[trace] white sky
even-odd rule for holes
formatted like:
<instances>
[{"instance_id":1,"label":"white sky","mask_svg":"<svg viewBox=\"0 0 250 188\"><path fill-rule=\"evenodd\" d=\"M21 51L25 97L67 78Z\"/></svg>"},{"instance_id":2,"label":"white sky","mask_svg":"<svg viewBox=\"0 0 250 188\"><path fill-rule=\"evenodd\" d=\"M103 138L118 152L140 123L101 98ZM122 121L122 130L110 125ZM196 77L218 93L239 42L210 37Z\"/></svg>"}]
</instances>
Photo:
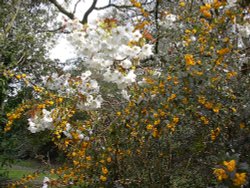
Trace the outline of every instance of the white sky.
<instances>
[{"instance_id":1,"label":"white sky","mask_svg":"<svg viewBox=\"0 0 250 188\"><path fill-rule=\"evenodd\" d=\"M58 39L57 43L54 48L50 50L49 57L52 59L58 59L63 62L64 62L68 59L75 58L78 57L75 55L73 46L69 43L63 33ZM83 16L86 11L91 5L93 1L91 0L84 0L78 4L75 15L77 18L81 20ZM90 22L95 20L97 17L103 13L103 11L94 11L89 15L88 19ZM101 7L104 6L108 4L108 0L98 0L97 7ZM76 1L78 0L73 0L72 3L68 9L67 7L67 10L71 10L73 13L74 6ZM63 17L67 18L68 19L65 15L61 14L58 16L58 20L61 21ZM61 5L64 5L64 0L58 0L59 3L61 3Z\"/></svg>"}]
</instances>

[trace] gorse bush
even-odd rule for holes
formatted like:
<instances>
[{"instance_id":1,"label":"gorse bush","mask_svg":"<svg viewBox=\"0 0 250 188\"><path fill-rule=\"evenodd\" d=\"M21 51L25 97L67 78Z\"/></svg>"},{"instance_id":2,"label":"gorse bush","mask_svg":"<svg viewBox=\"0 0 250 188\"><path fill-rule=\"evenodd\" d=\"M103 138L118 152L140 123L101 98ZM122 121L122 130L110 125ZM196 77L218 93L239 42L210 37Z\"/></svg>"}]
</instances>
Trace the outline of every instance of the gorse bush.
<instances>
[{"instance_id":1,"label":"gorse bush","mask_svg":"<svg viewBox=\"0 0 250 188\"><path fill-rule=\"evenodd\" d=\"M28 116L28 130L35 135L42 131L49 131L53 142L67 157L67 162L56 169L51 169L51 173L58 175L58 179L45 179L43 187L58 187L76 185L80 187L238 187L247 186L249 173L249 105L249 55L248 51L250 30L249 9L244 1L174 1L161 1L143 2L131 0L123 5L109 5L119 7L124 10L115 18L108 12L105 18L88 24L78 20L67 21L64 28L69 32L68 39L76 49L78 56L85 59L82 65L87 71L72 74L68 72L56 72L42 76L42 83L31 83L29 77L9 70L4 72L5 76L24 81L28 87L33 89L33 99L22 103L14 111L7 113L8 121L5 127L6 132L11 130L13 123L25 114ZM9 185L15 187L35 178L35 174ZM127 23L121 18L130 15ZM95 0L92 5L97 9Z\"/></svg>"}]
</instances>

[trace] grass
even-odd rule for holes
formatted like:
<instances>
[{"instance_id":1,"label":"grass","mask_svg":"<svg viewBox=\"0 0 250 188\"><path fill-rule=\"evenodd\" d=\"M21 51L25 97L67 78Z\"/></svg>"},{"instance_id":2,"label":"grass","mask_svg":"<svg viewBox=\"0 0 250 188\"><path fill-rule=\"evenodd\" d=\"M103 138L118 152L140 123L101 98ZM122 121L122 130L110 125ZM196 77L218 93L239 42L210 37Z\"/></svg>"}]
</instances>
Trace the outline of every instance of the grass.
<instances>
[{"instance_id":1,"label":"grass","mask_svg":"<svg viewBox=\"0 0 250 188\"><path fill-rule=\"evenodd\" d=\"M3 182L6 181L10 182L19 180L25 176L29 175L39 170L43 172L33 181L31 183L29 186L30 187L36 187L31 184L36 184L36 185L40 184L41 185L43 180L45 176L51 178L56 178L56 176L50 175L49 172L49 167L44 166L43 164L33 160L17 160L11 167L1 168L0 169L0 174L4 173L7 175L6 178L2 179ZM1 186L1 182L0 183L0 188Z\"/></svg>"},{"instance_id":2,"label":"grass","mask_svg":"<svg viewBox=\"0 0 250 188\"><path fill-rule=\"evenodd\" d=\"M6 182L13 182L19 180L23 177L31 174L38 170L40 170L44 169L44 173L41 173L38 178L37 178L26 185L30 188L41 187L43 180L45 176L49 178L57 178L57 176L55 175L50 175L49 172L49 167L41 168L41 166L45 166L44 165L34 160L18 160L11 166L13 167L7 167L4 169L3 170L0 166L0 174L4 172L8 172L8 174L7 179L3 179L5 180L2 185L1 182L1 178L0 181L0 187L6 185ZM80 188L77 186L73 186L70 188Z\"/></svg>"},{"instance_id":3,"label":"grass","mask_svg":"<svg viewBox=\"0 0 250 188\"><path fill-rule=\"evenodd\" d=\"M22 178L23 177L33 173L34 172L33 170L29 170L25 169L26 170L22 169L8 169L8 178L12 180L17 180Z\"/></svg>"}]
</instances>

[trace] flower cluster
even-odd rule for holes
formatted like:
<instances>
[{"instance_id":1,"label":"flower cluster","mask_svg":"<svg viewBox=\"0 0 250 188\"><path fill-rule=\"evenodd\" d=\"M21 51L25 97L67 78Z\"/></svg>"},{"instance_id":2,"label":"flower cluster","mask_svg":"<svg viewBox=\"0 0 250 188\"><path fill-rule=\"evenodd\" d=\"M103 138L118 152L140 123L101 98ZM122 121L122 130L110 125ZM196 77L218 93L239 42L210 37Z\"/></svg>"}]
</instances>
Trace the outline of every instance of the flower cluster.
<instances>
[{"instance_id":1,"label":"flower cluster","mask_svg":"<svg viewBox=\"0 0 250 188\"><path fill-rule=\"evenodd\" d=\"M89 140L89 136L85 135L81 130L73 128L68 122L66 125L66 129L63 131L64 135L70 139L74 138L75 135L77 139L84 140L88 141ZM88 135L92 135L92 129L88 128L87 129L85 125L83 125L82 128L83 129L87 131L88 133Z\"/></svg>"},{"instance_id":2,"label":"flower cluster","mask_svg":"<svg viewBox=\"0 0 250 188\"><path fill-rule=\"evenodd\" d=\"M60 76L56 73L54 73L50 76L43 77L43 82L44 86L48 88L50 90L55 91L60 95L66 97L77 97L79 101L77 104L78 109L85 110L91 110L96 109L101 107L101 104L103 100L100 94L99 93L99 86L97 81L93 79L90 78L91 74L92 74L91 71L86 71L79 76L74 78L69 73L61 75Z\"/></svg>"},{"instance_id":3,"label":"flower cluster","mask_svg":"<svg viewBox=\"0 0 250 188\"><path fill-rule=\"evenodd\" d=\"M164 17L160 20L159 24L161 27L161 29L175 29L177 25L176 24L175 22L178 20L178 16L173 14L170 14L166 12L165 14L164 12Z\"/></svg>"},{"instance_id":4,"label":"flower cluster","mask_svg":"<svg viewBox=\"0 0 250 188\"><path fill-rule=\"evenodd\" d=\"M135 30L133 26L130 25L120 26L117 25L116 20L110 19L103 20L104 21L89 25L80 29L73 30L71 35L69 36L69 40L75 47L79 56L86 58L85 65L95 71L102 74L105 80L105 81L117 84L120 88L124 88L130 85L136 81L136 74L135 74L132 66L140 60L152 55L152 45L146 44L142 41L142 35L139 30Z\"/></svg>"},{"instance_id":5,"label":"flower cluster","mask_svg":"<svg viewBox=\"0 0 250 188\"><path fill-rule=\"evenodd\" d=\"M214 174L216 177L218 181L222 182L225 180L230 179L230 181L233 185L238 187L239 186L245 185L247 182L247 176L245 172L236 172L240 169L235 168L237 167L237 163L236 160L231 160L229 161L223 161L223 165L220 166L220 168L215 168L214 170Z\"/></svg>"},{"instance_id":6,"label":"flower cluster","mask_svg":"<svg viewBox=\"0 0 250 188\"><path fill-rule=\"evenodd\" d=\"M237 23L237 27L239 31L239 35L242 37L248 38L250 35L250 23L246 23L242 25L238 24Z\"/></svg>"},{"instance_id":7,"label":"flower cluster","mask_svg":"<svg viewBox=\"0 0 250 188\"><path fill-rule=\"evenodd\" d=\"M53 119L51 116L52 111L48 111L45 109L43 109L41 114L38 114L38 112L35 116L28 119L29 125L28 130L33 133L40 132L40 131L44 131L46 129L53 129L53 123L52 125Z\"/></svg>"}]
</instances>

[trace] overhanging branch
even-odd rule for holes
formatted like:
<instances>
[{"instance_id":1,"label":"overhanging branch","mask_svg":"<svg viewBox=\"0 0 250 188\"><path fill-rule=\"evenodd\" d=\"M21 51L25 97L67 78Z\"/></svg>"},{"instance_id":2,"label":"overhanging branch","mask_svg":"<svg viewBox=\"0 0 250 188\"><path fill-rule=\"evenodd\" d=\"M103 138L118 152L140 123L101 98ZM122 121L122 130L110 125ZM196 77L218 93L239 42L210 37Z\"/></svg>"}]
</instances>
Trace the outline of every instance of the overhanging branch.
<instances>
[{"instance_id":1,"label":"overhanging branch","mask_svg":"<svg viewBox=\"0 0 250 188\"><path fill-rule=\"evenodd\" d=\"M81 0L79 0L75 3L74 7L73 14L75 14L77 7Z\"/></svg>"},{"instance_id":2,"label":"overhanging branch","mask_svg":"<svg viewBox=\"0 0 250 188\"><path fill-rule=\"evenodd\" d=\"M87 10L83 17L82 21L81 22L82 24L86 24L88 21L88 17L90 13L94 10L97 3L97 0L93 0L93 2L89 9Z\"/></svg>"},{"instance_id":3,"label":"overhanging branch","mask_svg":"<svg viewBox=\"0 0 250 188\"><path fill-rule=\"evenodd\" d=\"M113 7L114 8L118 9L122 9L135 8L133 5L117 5L110 2L112 1L109 1L109 4L105 6L101 7L95 7L95 10L102 10ZM155 1L149 1L151 2L145 1L146 2L142 3L143 6L148 5L154 2Z\"/></svg>"},{"instance_id":4,"label":"overhanging branch","mask_svg":"<svg viewBox=\"0 0 250 188\"><path fill-rule=\"evenodd\" d=\"M101 7L95 7L95 10L102 10L113 7L119 9L123 9L132 8L135 6L126 5L122 5L108 4L108 5Z\"/></svg>"},{"instance_id":5,"label":"overhanging branch","mask_svg":"<svg viewBox=\"0 0 250 188\"><path fill-rule=\"evenodd\" d=\"M59 11L65 15L69 18L73 20L75 18L74 14L68 11L57 2L57 0L48 0L57 7Z\"/></svg>"}]
</instances>

